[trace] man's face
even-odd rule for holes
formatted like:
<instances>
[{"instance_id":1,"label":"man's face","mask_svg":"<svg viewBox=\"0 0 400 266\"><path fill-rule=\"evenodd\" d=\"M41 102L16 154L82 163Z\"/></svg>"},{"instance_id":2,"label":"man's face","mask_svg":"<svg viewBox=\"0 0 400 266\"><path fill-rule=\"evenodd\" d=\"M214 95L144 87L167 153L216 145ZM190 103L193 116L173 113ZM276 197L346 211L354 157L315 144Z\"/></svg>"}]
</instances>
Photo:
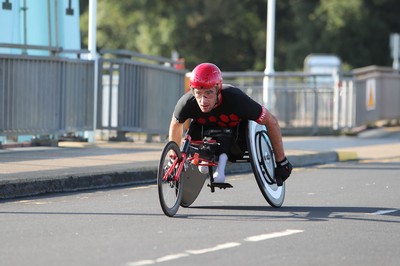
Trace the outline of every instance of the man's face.
<instances>
[{"instance_id":1,"label":"man's face","mask_svg":"<svg viewBox=\"0 0 400 266\"><path fill-rule=\"evenodd\" d=\"M202 112L206 113L211 111L217 102L217 88L212 88L210 89L203 90L197 89L193 89L193 93L198 104Z\"/></svg>"}]
</instances>

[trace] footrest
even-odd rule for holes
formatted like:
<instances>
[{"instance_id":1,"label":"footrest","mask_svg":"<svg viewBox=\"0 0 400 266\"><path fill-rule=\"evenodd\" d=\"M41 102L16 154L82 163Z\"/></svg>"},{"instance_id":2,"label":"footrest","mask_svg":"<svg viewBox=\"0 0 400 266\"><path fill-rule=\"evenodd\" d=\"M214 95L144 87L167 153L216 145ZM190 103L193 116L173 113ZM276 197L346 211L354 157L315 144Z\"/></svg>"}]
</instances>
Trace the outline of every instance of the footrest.
<instances>
[{"instance_id":1,"label":"footrest","mask_svg":"<svg viewBox=\"0 0 400 266\"><path fill-rule=\"evenodd\" d=\"M209 183L208 186L214 188L212 187L217 187L221 189L232 188L234 187L231 184L227 183L213 183L210 185Z\"/></svg>"}]
</instances>

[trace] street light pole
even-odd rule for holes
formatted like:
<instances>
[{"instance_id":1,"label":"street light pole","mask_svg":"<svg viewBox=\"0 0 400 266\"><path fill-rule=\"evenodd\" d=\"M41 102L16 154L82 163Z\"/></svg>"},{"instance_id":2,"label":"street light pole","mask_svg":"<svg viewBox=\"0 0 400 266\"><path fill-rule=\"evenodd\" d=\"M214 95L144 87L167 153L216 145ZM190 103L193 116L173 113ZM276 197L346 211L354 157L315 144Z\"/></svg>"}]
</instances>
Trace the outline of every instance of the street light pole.
<instances>
[{"instance_id":1,"label":"street light pole","mask_svg":"<svg viewBox=\"0 0 400 266\"><path fill-rule=\"evenodd\" d=\"M97 121L97 111L98 79L98 70L97 45L96 39L97 23L97 0L89 0L89 11L88 34L88 45L89 55L88 57L90 60L94 60L94 89L93 87L94 92L93 96L94 100L93 107L93 132L88 133L89 142L94 142L96 133Z\"/></svg>"},{"instance_id":2,"label":"street light pole","mask_svg":"<svg viewBox=\"0 0 400 266\"><path fill-rule=\"evenodd\" d=\"M272 74L274 71L274 55L275 23L275 0L268 0L267 19L267 23L266 44L266 66L265 73L268 74Z\"/></svg>"},{"instance_id":3,"label":"street light pole","mask_svg":"<svg viewBox=\"0 0 400 266\"><path fill-rule=\"evenodd\" d=\"M89 12L88 33L88 49L90 53L88 58L94 60L96 57L96 30L97 26L96 22L97 14L97 0L89 0Z\"/></svg>"},{"instance_id":4,"label":"street light pole","mask_svg":"<svg viewBox=\"0 0 400 266\"><path fill-rule=\"evenodd\" d=\"M393 60L393 69L399 70L399 66L400 48L400 35L399 33L395 33L391 36L393 40L392 42L393 44L392 48Z\"/></svg>"},{"instance_id":5,"label":"street light pole","mask_svg":"<svg viewBox=\"0 0 400 266\"><path fill-rule=\"evenodd\" d=\"M268 0L267 13L267 21L266 44L266 67L264 73L265 75L263 81L263 99L264 105L268 108L272 107L271 101L271 97L273 88L274 80L270 75L274 73L274 50L275 28L275 8L276 4L275 0Z\"/></svg>"}]
</instances>

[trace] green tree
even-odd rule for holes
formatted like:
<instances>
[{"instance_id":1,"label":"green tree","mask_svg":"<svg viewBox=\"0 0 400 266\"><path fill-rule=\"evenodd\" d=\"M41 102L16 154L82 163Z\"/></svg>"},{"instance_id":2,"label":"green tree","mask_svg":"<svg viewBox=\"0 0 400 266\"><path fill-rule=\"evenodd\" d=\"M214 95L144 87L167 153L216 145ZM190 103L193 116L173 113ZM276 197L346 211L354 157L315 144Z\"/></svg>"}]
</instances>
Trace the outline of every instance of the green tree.
<instances>
[{"instance_id":1,"label":"green tree","mask_svg":"<svg viewBox=\"0 0 400 266\"><path fill-rule=\"evenodd\" d=\"M265 57L267 0L165 0L161 1L155 0L98 0L98 49L123 49L132 50L147 54L170 57L172 50L176 50L185 59L188 70L202 61L211 61L219 65L225 71L261 70L265 69ZM276 71L301 70L305 56L311 53L330 53L338 55L349 68L360 67L374 64L379 65L392 65L389 50L389 33L400 31L400 21L397 16L400 12L400 0L287 0L276 2L275 67ZM82 30L83 42L87 44L87 12L82 12Z\"/></svg>"},{"instance_id":2,"label":"green tree","mask_svg":"<svg viewBox=\"0 0 400 266\"><path fill-rule=\"evenodd\" d=\"M290 44L286 52L288 57L287 64L283 68L291 68L309 53L330 53L338 55L349 69L352 68L361 67L374 64L379 65L390 65L389 42L389 38L390 32L395 32L400 30L400 22L397 18L400 11L400 2L393 0L354 0L350 1L344 0L319 0L308 6L309 10L305 10L306 5L297 1L292 1L289 8L293 11L295 19L293 25L296 37Z\"/></svg>"},{"instance_id":3,"label":"green tree","mask_svg":"<svg viewBox=\"0 0 400 266\"><path fill-rule=\"evenodd\" d=\"M229 1L229 5L226 0L205 0L203 1L192 0L184 1L187 5L183 5L176 11L177 17L177 27L174 32L174 40L176 49L185 57L189 69L199 62L210 61L214 62L226 71L233 70L238 70L263 69L265 58L265 14L266 8L265 1L244 0L238 1Z\"/></svg>"},{"instance_id":4,"label":"green tree","mask_svg":"<svg viewBox=\"0 0 400 266\"><path fill-rule=\"evenodd\" d=\"M171 14L163 12L164 1L148 0L122 1L98 0L97 23L97 43L98 49L123 49L137 51L145 54L170 56L173 44L170 40L172 32L174 28L173 19L169 19ZM87 10L81 17L81 24L83 44L87 45L88 28L87 30L88 16Z\"/></svg>"}]
</instances>

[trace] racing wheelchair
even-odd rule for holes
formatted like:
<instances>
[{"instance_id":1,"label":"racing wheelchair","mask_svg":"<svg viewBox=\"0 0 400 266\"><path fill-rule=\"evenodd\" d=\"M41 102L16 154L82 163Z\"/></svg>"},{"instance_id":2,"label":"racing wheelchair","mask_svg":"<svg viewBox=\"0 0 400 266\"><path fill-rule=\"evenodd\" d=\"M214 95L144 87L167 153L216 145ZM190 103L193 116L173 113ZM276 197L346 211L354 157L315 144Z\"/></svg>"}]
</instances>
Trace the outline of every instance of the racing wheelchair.
<instances>
[{"instance_id":1,"label":"racing wheelchair","mask_svg":"<svg viewBox=\"0 0 400 266\"><path fill-rule=\"evenodd\" d=\"M194 202L201 191L207 178L209 178L209 185L211 192L215 192L215 188L226 188L231 186L225 183L224 184L214 183L213 174L213 168L218 165L218 156L215 155L215 148L220 144L215 140L206 137L200 141L193 141L190 134L186 133L181 148L175 142L171 141L167 143L162 152L157 175L157 182L159 199L161 207L165 215L172 217L176 214L180 206L184 207L188 207ZM259 188L267 202L273 207L277 208L282 206L285 195L285 184L280 177L275 177L275 159L271 143L268 136L266 127L253 121L247 121L246 136L246 144L247 148L241 160L227 158L231 163L250 162ZM200 172L198 166L208 166L208 173L204 174Z\"/></svg>"}]
</instances>

